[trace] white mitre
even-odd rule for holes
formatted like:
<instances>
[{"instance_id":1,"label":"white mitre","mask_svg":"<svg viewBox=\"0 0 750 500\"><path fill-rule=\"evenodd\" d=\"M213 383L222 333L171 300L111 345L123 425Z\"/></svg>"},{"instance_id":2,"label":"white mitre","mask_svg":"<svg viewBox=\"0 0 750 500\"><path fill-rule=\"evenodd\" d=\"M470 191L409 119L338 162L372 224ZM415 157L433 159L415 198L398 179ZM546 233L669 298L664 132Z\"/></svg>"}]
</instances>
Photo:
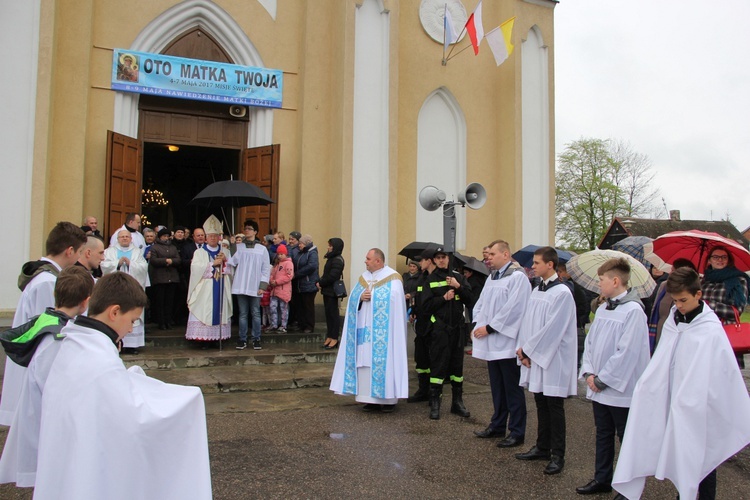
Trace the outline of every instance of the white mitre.
<instances>
[{"instance_id":1,"label":"white mitre","mask_svg":"<svg viewBox=\"0 0 750 500\"><path fill-rule=\"evenodd\" d=\"M210 234L223 234L223 226L221 222L215 215L211 215L204 223L203 227L204 231L207 235Z\"/></svg>"}]
</instances>

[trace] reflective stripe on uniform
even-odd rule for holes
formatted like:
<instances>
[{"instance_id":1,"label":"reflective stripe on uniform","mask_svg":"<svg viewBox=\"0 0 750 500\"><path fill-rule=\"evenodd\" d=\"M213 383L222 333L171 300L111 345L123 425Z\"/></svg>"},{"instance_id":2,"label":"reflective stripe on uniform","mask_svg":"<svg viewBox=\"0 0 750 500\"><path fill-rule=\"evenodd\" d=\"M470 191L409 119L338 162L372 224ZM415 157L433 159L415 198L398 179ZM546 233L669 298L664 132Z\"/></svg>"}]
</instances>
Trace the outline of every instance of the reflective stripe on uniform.
<instances>
[{"instance_id":1,"label":"reflective stripe on uniform","mask_svg":"<svg viewBox=\"0 0 750 500\"><path fill-rule=\"evenodd\" d=\"M460 377L452 375L450 377L451 382L463 383L464 377L462 376Z\"/></svg>"},{"instance_id":2,"label":"reflective stripe on uniform","mask_svg":"<svg viewBox=\"0 0 750 500\"><path fill-rule=\"evenodd\" d=\"M447 281L442 281L438 282L431 282L430 284L430 288L434 288L448 286L448 285Z\"/></svg>"},{"instance_id":3,"label":"reflective stripe on uniform","mask_svg":"<svg viewBox=\"0 0 750 500\"><path fill-rule=\"evenodd\" d=\"M433 384L437 384L442 385L443 383L443 379L431 377L430 379L430 383Z\"/></svg>"},{"instance_id":4,"label":"reflective stripe on uniform","mask_svg":"<svg viewBox=\"0 0 750 500\"><path fill-rule=\"evenodd\" d=\"M428 368L426 369L422 369L416 368L416 372L419 374L428 374L430 373L430 369Z\"/></svg>"},{"instance_id":5,"label":"reflective stripe on uniform","mask_svg":"<svg viewBox=\"0 0 750 500\"><path fill-rule=\"evenodd\" d=\"M431 322L434 323L438 320L436 318L433 314L430 318Z\"/></svg>"}]
</instances>

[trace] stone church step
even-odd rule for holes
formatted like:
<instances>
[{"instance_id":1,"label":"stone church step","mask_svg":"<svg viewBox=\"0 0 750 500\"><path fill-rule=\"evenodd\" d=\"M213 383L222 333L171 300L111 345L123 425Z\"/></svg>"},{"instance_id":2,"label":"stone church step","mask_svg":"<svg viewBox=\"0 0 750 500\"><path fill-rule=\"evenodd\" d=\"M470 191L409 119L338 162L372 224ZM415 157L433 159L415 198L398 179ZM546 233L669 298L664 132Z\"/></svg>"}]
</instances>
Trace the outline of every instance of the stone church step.
<instances>
[{"instance_id":1,"label":"stone church step","mask_svg":"<svg viewBox=\"0 0 750 500\"><path fill-rule=\"evenodd\" d=\"M149 375L164 382L199 387L204 394L214 394L234 392L275 391L329 386L334 365L330 363L324 363L313 364L304 364L225 366L209 366L197 369L180 368L157 370L149 370Z\"/></svg>"},{"instance_id":2,"label":"stone church step","mask_svg":"<svg viewBox=\"0 0 750 500\"><path fill-rule=\"evenodd\" d=\"M153 326L146 329L145 341L146 347L186 347L197 346L199 342L187 340L185 337L185 326L179 326L163 331ZM317 329L320 330L310 333L295 332L279 333L262 333L261 337L263 344L288 344L292 343L303 344L315 344L322 343L324 339L325 333L323 329ZM237 326L233 326L231 330L231 339L232 347L239 337Z\"/></svg>"},{"instance_id":3,"label":"stone church step","mask_svg":"<svg viewBox=\"0 0 750 500\"><path fill-rule=\"evenodd\" d=\"M264 339L261 350L254 350L250 344L245 350L236 350L234 341L225 341L221 350L217 348L203 350L195 347L144 347L137 355L125 354L120 355L126 366L139 365L145 370L171 369L211 367L237 367L257 365L312 364L331 364L335 362L338 350L322 350L319 343L291 343L267 344Z\"/></svg>"}]
</instances>

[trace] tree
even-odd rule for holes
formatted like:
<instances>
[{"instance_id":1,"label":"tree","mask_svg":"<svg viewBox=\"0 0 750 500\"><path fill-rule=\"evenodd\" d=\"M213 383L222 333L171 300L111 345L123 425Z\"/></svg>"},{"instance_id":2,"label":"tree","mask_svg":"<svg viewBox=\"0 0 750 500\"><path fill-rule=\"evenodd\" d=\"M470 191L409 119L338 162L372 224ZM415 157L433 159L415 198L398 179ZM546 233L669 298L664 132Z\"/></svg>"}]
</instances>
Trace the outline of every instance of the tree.
<instances>
[{"instance_id":1,"label":"tree","mask_svg":"<svg viewBox=\"0 0 750 500\"><path fill-rule=\"evenodd\" d=\"M633 151L629 144L611 139L582 138L567 145L565 150L559 154L556 175L556 231L558 242L570 248L593 249L601 239L614 217L619 216L643 217L660 215L662 210L658 204L658 189L653 187L654 175L648 156Z\"/></svg>"}]
</instances>

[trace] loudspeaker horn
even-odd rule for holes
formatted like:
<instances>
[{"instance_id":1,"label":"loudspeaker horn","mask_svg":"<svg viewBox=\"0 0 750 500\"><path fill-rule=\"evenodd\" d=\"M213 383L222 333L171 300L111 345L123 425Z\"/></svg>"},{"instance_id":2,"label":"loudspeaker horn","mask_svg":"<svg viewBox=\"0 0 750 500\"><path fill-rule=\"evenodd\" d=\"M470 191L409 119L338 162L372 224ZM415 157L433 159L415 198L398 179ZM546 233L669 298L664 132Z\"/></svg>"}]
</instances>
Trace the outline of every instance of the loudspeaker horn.
<instances>
[{"instance_id":1,"label":"loudspeaker horn","mask_svg":"<svg viewBox=\"0 0 750 500\"><path fill-rule=\"evenodd\" d=\"M479 209L485 204L487 197L485 188L479 183L472 183L467 186L463 192L458 194L458 201L472 209Z\"/></svg>"},{"instance_id":2,"label":"loudspeaker horn","mask_svg":"<svg viewBox=\"0 0 750 500\"><path fill-rule=\"evenodd\" d=\"M244 106L236 105L232 105L229 109L229 114L234 117L240 118L245 116L247 112L247 108Z\"/></svg>"},{"instance_id":3,"label":"loudspeaker horn","mask_svg":"<svg viewBox=\"0 0 750 500\"><path fill-rule=\"evenodd\" d=\"M445 192L434 186L428 185L421 189L418 197L420 205L427 211L435 211L445 202L446 198Z\"/></svg>"}]
</instances>

